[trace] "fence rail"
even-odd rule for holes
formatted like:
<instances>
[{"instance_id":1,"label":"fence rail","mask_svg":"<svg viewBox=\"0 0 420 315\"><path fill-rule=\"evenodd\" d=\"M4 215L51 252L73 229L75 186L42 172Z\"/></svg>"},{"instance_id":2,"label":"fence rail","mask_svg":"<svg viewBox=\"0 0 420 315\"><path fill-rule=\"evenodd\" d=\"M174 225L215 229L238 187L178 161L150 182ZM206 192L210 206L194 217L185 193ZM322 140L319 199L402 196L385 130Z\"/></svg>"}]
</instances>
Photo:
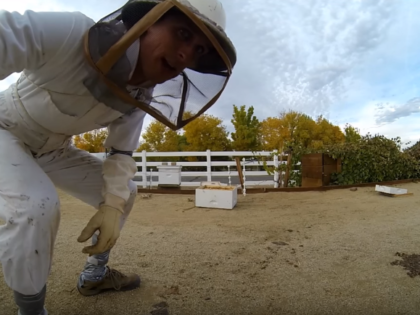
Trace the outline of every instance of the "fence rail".
<instances>
[{"instance_id":1,"label":"fence rail","mask_svg":"<svg viewBox=\"0 0 420 315\"><path fill-rule=\"evenodd\" d=\"M140 152L136 152L132 155L136 160L141 159L136 164L139 170L135 175L134 181L140 186L144 188L154 187L158 185L156 166L160 166L164 162L148 161L148 158L165 158L172 157L176 158L183 157L206 157L206 161L169 161L168 164L173 164L181 167L181 186L199 186L201 181L212 181L216 180L224 183L231 184L234 182L239 182L239 173L236 169L237 165L234 159L241 156L240 164L244 177L245 186L272 186L276 188L279 186L279 175L277 171L271 176L264 170L255 170L256 167L262 168L263 162L254 159L263 157L267 158L265 162L267 166L279 167L280 163L286 164L286 162L279 158L280 155L287 156L287 154L280 154L275 151L258 151L254 152L250 151L208 151L165 152L150 152L144 151ZM228 157L232 161L212 161L212 157ZM187 171L188 167L205 167L206 171ZM226 167L228 171L215 171L211 169L217 167ZM104 159L106 153L90 153ZM184 181L182 179L189 179ZM238 183L233 185L239 185Z\"/></svg>"}]
</instances>

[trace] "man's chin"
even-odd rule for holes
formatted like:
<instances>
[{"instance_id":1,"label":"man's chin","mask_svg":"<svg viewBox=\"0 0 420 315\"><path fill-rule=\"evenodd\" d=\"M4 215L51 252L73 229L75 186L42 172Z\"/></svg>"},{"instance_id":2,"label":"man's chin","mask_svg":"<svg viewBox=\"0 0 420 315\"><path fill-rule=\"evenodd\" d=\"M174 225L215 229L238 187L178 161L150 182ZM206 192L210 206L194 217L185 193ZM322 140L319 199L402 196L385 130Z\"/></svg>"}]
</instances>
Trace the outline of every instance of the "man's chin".
<instances>
[{"instance_id":1,"label":"man's chin","mask_svg":"<svg viewBox=\"0 0 420 315\"><path fill-rule=\"evenodd\" d=\"M154 84L162 84L168 81L172 80L178 76L178 74L170 76L168 76L157 78L155 78L157 79L152 81L157 82Z\"/></svg>"}]
</instances>

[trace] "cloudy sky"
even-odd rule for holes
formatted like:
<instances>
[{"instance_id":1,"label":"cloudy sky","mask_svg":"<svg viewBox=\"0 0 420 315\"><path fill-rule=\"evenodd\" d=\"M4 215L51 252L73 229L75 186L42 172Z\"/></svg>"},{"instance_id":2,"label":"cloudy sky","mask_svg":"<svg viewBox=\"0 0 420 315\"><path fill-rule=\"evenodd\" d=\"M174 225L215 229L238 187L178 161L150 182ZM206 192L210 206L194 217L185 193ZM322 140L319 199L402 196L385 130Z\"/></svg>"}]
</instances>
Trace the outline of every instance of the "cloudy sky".
<instances>
[{"instance_id":1,"label":"cloudy sky","mask_svg":"<svg viewBox=\"0 0 420 315\"><path fill-rule=\"evenodd\" d=\"M261 120L276 115L283 110L294 109L313 116L321 114L334 123L343 126L348 123L359 128L364 133L379 133L391 137L399 136L405 141L420 141L420 90L419 86L420 40L418 33L420 26L420 1L415 0L221 0L226 10L227 20L227 32L236 46L238 54L238 62L223 96L209 112L223 119L231 131L232 104L254 106L257 115ZM62 0L19 0L2 3L2 9L23 12L28 9L38 11L80 11L96 20L124 4L125 0L75 0L71 2ZM6 87L18 76L14 74L0 83L0 90Z\"/></svg>"}]
</instances>

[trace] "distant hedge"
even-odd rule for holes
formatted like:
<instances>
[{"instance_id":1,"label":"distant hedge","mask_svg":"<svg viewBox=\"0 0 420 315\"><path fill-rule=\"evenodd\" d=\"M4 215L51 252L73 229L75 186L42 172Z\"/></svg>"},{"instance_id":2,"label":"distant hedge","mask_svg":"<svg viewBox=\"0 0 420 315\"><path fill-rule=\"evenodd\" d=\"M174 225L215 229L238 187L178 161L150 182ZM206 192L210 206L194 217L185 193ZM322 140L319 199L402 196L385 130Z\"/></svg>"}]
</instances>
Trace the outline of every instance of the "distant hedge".
<instances>
[{"instance_id":1,"label":"distant hedge","mask_svg":"<svg viewBox=\"0 0 420 315\"><path fill-rule=\"evenodd\" d=\"M416 178L420 178L420 165L419 160L414 153L418 152L414 150L402 150L400 137L389 139L381 135L373 136L369 134L354 142L337 144L325 147L323 151L328 154L333 158L340 158L342 161L342 171L333 175L331 179L331 185L348 185L373 182L389 181Z\"/></svg>"}]
</instances>

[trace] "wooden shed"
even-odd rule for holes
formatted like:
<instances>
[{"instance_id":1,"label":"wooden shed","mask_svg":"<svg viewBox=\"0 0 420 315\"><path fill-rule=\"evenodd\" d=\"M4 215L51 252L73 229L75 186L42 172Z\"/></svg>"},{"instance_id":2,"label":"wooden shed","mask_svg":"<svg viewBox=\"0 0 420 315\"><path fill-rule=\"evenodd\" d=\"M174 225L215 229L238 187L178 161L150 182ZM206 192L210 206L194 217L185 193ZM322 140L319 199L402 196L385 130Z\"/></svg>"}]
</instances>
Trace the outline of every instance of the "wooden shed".
<instances>
[{"instance_id":1,"label":"wooden shed","mask_svg":"<svg viewBox=\"0 0 420 315\"><path fill-rule=\"evenodd\" d=\"M303 155L301 159L301 163L302 187L318 187L325 186L329 185L331 178L331 174L337 172L341 172L341 160L332 158L326 154L320 153L316 153L314 154L309 154Z\"/></svg>"}]
</instances>

